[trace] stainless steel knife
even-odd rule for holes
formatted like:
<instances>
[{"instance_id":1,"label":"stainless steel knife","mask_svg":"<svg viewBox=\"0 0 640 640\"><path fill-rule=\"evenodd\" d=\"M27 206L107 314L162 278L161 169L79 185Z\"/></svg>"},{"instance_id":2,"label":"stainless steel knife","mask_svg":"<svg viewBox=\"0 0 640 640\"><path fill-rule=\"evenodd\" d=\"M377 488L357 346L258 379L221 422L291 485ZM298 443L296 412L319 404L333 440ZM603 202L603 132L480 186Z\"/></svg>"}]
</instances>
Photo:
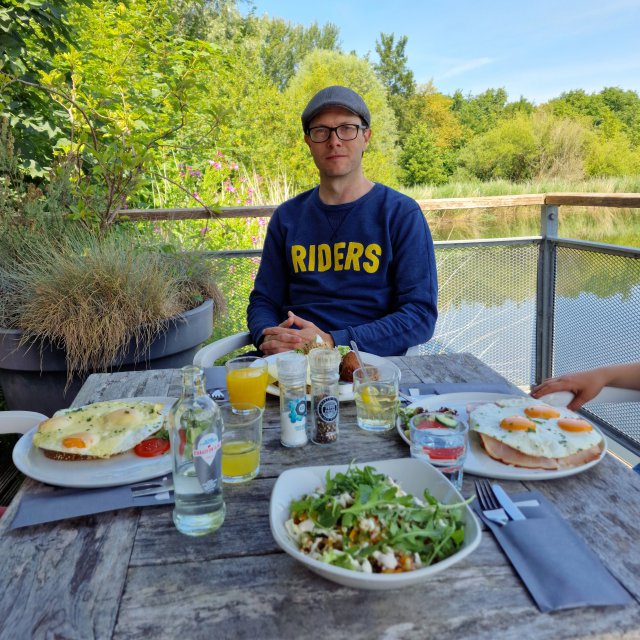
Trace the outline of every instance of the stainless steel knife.
<instances>
[{"instance_id":1,"label":"stainless steel knife","mask_svg":"<svg viewBox=\"0 0 640 640\"><path fill-rule=\"evenodd\" d=\"M512 520L522 520L526 519L520 510L499 484L492 484L491 487L497 500Z\"/></svg>"}]
</instances>

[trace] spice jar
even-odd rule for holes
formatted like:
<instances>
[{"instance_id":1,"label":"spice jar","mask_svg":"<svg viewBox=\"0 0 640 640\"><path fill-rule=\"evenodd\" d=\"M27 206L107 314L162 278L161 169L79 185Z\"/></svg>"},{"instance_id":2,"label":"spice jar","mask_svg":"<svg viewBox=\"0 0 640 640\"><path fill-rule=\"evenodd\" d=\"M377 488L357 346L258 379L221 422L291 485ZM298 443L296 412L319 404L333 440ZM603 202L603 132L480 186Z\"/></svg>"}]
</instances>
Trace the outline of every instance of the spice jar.
<instances>
[{"instance_id":1,"label":"spice jar","mask_svg":"<svg viewBox=\"0 0 640 640\"><path fill-rule=\"evenodd\" d=\"M337 349L316 348L310 351L308 355L311 381L311 438L314 443L324 444L334 442L338 439L339 425L339 365L341 361L341 355Z\"/></svg>"},{"instance_id":2,"label":"spice jar","mask_svg":"<svg viewBox=\"0 0 640 640\"><path fill-rule=\"evenodd\" d=\"M307 444L308 440L306 429L307 403L306 395L307 369L307 360L304 355L296 353L287 353L278 357L276 361L280 394L280 422L281 426L280 439L283 446L290 447L298 447Z\"/></svg>"}]
</instances>

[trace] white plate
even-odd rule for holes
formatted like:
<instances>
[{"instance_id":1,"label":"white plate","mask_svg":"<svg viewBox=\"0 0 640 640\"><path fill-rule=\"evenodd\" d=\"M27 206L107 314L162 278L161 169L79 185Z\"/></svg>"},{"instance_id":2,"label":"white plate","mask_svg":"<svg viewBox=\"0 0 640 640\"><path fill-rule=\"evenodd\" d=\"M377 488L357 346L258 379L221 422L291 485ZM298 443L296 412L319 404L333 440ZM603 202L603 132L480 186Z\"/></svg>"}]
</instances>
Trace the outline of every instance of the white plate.
<instances>
[{"instance_id":1,"label":"white plate","mask_svg":"<svg viewBox=\"0 0 640 640\"><path fill-rule=\"evenodd\" d=\"M16 467L24 474L41 482L61 487L96 488L122 485L154 478L170 472L172 467L169 452L155 458L144 458L136 456L132 451L104 460L70 461L61 461L48 458L37 448L32 445L32 438L37 429L35 427L22 436L13 449L13 460ZM120 398L119 401L135 400L141 402L160 403L164 405L161 413L165 416L177 398L163 397Z\"/></svg>"},{"instance_id":2,"label":"white plate","mask_svg":"<svg viewBox=\"0 0 640 640\"><path fill-rule=\"evenodd\" d=\"M365 365L371 365L378 366L383 364L387 364L397 369L400 377L400 369L388 360L382 357L364 352L359 352ZM350 401L354 399L353 388L353 383L339 382L339 401ZM269 372L269 376L276 378L277 369L276 360L280 354L276 354L263 358L268 362ZM266 391L272 395L279 396L280 394L278 385L273 384L269 384ZM310 400L310 396L307 394L307 400Z\"/></svg>"},{"instance_id":3,"label":"white plate","mask_svg":"<svg viewBox=\"0 0 640 640\"><path fill-rule=\"evenodd\" d=\"M604 448L599 458L578 467L556 470L529 469L511 466L495 460L486 454L476 433L469 432L469 448L464 466L464 471L472 474L496 479L517 480L544 480L562 478L583 472L599 463L607 452L606 440L603 435ZM410 405L410 409L419 406L429 411L434 411L444 407L455 409L458 413L458 418L464 422L468 422L467 404L475 402L492 402L501 398L508 397L506 393L458 393L435 395L423 398ZM396 428L404 441L410 445L410 441L405 435L399 420ZM592 423L593 427L602 435L601 431Z\"/></svg>"},{"instance_id":4,"label":"white plate","mask_svg":"<svg viewBox=\"0 0 640 640\"><path fill-rule=\"evenodd\" d=\"M287 534L284 524L290 518L290 502L324 485L326 472L333 474L346 471L349 465L332 465L288 469L279 475L272 491L270 503L270 527L275 540L284 551L319 575L345 586L373 590L384 590L409 586L423 581L434 574L444 570L468 556L479 544L481 535L478 521L467 505L464 510L465 528L465 538L462 548L451 556L433 565L405 573L389 574L368 574L333 566L314 559L299 551L296 544ZM421 497L425 488L441 502L447 504L463 501L462 496L444 476L429 464L417 459L406 458L372 462L355 465L359 467L372 466L377 470L394 478L405 491L417 497Z\"/></svg>"}]
</instances>

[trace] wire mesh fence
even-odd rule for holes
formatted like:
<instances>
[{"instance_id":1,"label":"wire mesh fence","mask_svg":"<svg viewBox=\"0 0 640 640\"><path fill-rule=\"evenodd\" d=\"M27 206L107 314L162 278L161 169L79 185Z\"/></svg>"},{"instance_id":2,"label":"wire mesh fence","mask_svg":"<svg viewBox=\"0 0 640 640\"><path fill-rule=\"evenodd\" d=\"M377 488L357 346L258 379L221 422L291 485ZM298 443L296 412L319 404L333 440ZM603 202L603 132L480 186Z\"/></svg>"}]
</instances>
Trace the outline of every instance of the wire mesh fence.
<instances>
[{"instance_id":1,"label":"wire mesh fence","mask_svg":"<svg viewBox=\"0 0 640 640\"><path fill-rule=\"evenodd\" d=\"M640 255L631 252L627 255L616 255L573 247L557 246L556 266L553 345L553 376L609 364L640 361ZM603 421L614 436L640 455L640 412L636 403L589 405L589 414Z\"/></svg>"}]
</instances>

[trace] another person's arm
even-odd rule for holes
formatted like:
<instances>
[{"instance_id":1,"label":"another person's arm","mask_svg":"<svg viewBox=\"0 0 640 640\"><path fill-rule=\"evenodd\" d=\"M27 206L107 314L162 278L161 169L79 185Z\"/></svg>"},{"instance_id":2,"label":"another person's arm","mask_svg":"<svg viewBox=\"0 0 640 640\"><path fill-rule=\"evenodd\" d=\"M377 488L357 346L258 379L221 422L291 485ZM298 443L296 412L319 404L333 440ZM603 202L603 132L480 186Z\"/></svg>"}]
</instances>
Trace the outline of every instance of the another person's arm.
<instances>
[{"instance_id":1,"label":"another person's arm","mask_svg":"<svg viewBox=\"0 0 640 640\"><path fill-rule=\"evenodd\" d=\"M568 391L574 393L574 398L567 406L574 411L593 398L606 386L618 387L640 390L640 363L605 366L590 370L567 374L547 380L533 389L531 395L535 398L539 398L550 393L562 391Z\"/></svg>"}]
</instances>

